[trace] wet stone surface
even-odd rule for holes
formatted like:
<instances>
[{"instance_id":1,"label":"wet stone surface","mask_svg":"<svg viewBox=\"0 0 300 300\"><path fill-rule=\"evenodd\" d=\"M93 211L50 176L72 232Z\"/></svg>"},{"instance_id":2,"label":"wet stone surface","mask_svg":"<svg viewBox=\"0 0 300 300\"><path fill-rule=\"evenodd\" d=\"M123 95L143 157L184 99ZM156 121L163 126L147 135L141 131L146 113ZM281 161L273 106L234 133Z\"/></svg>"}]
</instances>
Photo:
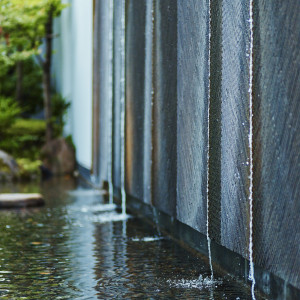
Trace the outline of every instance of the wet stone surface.
<instances>
[{"instance_id":1,"label":"wet stone surface","mask_svg":"<svg viewBox=\"0 0 300 300\"><path fill-rule=\"evenodd\" d=\"M39 208L0 211L0 299L7 299L199 299L251 299L250 290L228 277L222 278L216 274L216 282L210 282L210 273L207 261L186 250L169 238L159 234L155 228L136 217L125 218L117 218L112 205L103 206L104 199L100 192L84 191L71 180L49 181L39 186L13 187L14 192L42 192L46 201L46 206ZM9 192L11 188L1 186L1 192ZM118 221L109 223L108 216ZM110 212L103 212L106 207Z\"/></svg>"}]
</instances>

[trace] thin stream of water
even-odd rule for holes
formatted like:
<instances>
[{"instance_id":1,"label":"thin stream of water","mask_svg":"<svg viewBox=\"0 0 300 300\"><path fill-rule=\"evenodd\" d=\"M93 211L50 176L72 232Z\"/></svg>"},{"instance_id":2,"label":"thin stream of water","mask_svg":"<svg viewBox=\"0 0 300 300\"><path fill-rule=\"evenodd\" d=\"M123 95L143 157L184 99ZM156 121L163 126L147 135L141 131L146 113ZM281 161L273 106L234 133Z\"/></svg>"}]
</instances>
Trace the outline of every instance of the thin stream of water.
<instances>
[{"instance_id":1,"label":"thin stream of water","mask_svg":"<svg viewBox=\"0 0 300 300\"><path fill-rule=\"evenodd\" d=\"M155 208L154 207L153 205L153 212L154 220L158 234L159 237L161 237L161 232L159 228L158 216Z\"/></svg>"},{"instance_id":2,"label":"thin stream of water","mask_svg":"<svg viewBox=\"0 0 300 300\"><path fill-rule=\"evenodd\" d=\"M123 0L122 3L122 9L121 28L122 32L121 37L121 64L122 68L121 81L121 187L122 209L122 216L126 215L126 204L125 181L125 129L126 131L125 124L125 108L126 110L125 103L125 0Z\"/></svg>"},{"instance_id":3,"label":"thin stream of water","mask_svg":"<svg viewBox=\"0 0 300 300\"><path fill-rule=\"evenodd\" d=\"M249 188L249 208L250 212L249 233L249 253L250 267L249 278L252 282L252 286L251 290L252 294L252 299L256 299L254 291L255 283L254 271L253 254L253 98L252 94L253 90L253 0L249 0L249 13L250 19L249 17L250 31L250 42L249 65L249 114L249 160L250 170L249 181L250 179Z\"/></svg>"},{"instance_id":4,"label":"thin stream of water","mask_svg":"<svg viewBox=\"0 0 300 300\"><path fill-rule=\"evenodd\" d=\"M112 173L113 165L113 157L112 159L113 153L112 149L113 143L112 141L113 137L113 83L113 0L110 0L109 5L109 23L110 21L109 28L109 108L110 116L109 123L110 133L108 137L109 141L109 159L108 164L109 162L108 170L109 192L109 203L112 204L113 202L113 180L112 176L113 172Z\"/></svg>"},{"instance_id":5,"label":"thin stream of water","mask_svg":"<svg viewBox=\"0 0 300 300\"><path fill-rule=\"evenodd\" d=\"M210 267L211 273L211 279L213 280L214 275L213 274L212 260L211 253L211 242L209 234L209 165L210 153L209 149L210 133L209 134L210 128L209 124L210 122L210 92L211 84L210 86L211 76L211 66L210 62L211 48L211 2L210 0L208 1L209 9L209 16L208 37L208 112L207 119L208 117L207 142L207 194L207 212L206 231L208 248L209 260Z\"/></svg>"}]
</instances>

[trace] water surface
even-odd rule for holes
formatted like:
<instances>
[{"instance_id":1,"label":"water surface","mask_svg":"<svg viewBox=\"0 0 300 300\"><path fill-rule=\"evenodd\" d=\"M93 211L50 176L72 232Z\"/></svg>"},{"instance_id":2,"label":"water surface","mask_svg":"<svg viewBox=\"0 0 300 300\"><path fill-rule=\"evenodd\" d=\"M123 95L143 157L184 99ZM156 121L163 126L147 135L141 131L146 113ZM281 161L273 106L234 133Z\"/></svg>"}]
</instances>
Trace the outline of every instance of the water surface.
<instances>
[{"instance_id":1,"label":"water surface","mask_svg":"<svg viewBox=\"0 0 300 300\"><path fill-rule=\"evenodd\" d=\"M46 206L41 208L0 211L0 299L7 299L200 299L251 299L251 290L230 278L221 278L219 274L214 274L218 281L213 284L208 280L210 274L209 265L207 260L182 247L167 236L160 235L156 228L136 217L120 218L113 206L102 206L106 200L100 191L85 190L70 179L56 179L44 183L21 186L1 186L0 192L16 191L42 192L46 201ZM203 280L197 280L200 274ZM110 218L116 220L111 223Z\"/></svg>"}]
</instances>

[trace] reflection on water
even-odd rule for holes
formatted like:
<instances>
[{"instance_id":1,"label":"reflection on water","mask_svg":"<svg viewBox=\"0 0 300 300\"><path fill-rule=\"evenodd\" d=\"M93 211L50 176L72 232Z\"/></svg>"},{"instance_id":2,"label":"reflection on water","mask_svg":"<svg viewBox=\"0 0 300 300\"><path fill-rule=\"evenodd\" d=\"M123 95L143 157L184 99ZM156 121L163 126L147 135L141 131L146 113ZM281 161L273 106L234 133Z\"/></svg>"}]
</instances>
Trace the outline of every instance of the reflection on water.
<instances>
[{"instance_id":1,"label":"reflection on water","mask_svg":"<svg viewBox=\"0 0 300 300\"><path fill-rule=\"evenodd\" d=\"M145 298L196 299L248 299L251 295L250 291L235 282L225 278L213 285L205 285L205 278L211 275L208 264L181 247L166 236L160 236L155 228L138 218L120 219L114 218L114 222L101 222L104 217L115 212L105 212L103 195L98 192L84 191L74 192L76 188L74 180L60 180L47 181L41 185L13 186L14 191L43 192L47 204L43 208L0 211L0 299L119 299ZM9 191L11 187L2 187L0 191ZM204 280L198 280L200 271ZM114 207L107 205L108 211Z\"/></svg>"}]
</instances>

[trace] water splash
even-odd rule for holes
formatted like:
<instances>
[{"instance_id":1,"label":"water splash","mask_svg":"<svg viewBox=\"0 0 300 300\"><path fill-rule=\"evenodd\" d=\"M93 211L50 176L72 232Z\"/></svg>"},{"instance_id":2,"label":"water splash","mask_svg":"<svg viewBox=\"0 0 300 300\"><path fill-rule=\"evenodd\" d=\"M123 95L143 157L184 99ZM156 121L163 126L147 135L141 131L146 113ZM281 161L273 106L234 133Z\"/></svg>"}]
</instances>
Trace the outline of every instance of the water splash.
<instances>
[{"instance_id":1,"label":"water splash","mask_svg":"<svg viewBox=\"0 0 300 300\"><path fill-rule=\"evenodd\" d=\"M121 32L122 30L121 37L121 64L122 68L121 81L121 117L121 188L122 208L122 216L126 215L126 203L125 180L125 129L126 131L125 122L125 108L126 110L125 103L125 0L123 0L122 3L121 26Z\"/></svg>"},{"instance_id":2,"label":"water splash","mask_svg":"<svg viewBox=\"0 0 300 300\"><path fill-rule=\"evenodd\" d=\"M249 13L250 19L249 17L250 31L250 42L249 65L249 114L249 157L250 170L249 181L250 179L249 186L249 208L250 212L249 233L249 253L250 267L249 278L252 282L251 292L252 294L252 299L256 299L254 291L255 283L254 271L253 254L253 0L249 0Z\"/></svg>"},{"instance_id":3,"label":"water splash","mask_svg":"<svg viewBox=\"0 0 300 300\"><path fill-rule=\"evenodd\" d=\"M90 221L101 224L112 222L117 222L124 221L130 218L131 218L131 216L126 214L120 214L114 211L112 212L105 212L97 215L89 216L87 219Z\"/></svg>"},{"instance_id":4,"label":"water splash","mask_svg":"<svg viewBox=\"0 0 300 300\"><path fill-rule=\"evenodd\" d=\"M190 288L202 290L203 289L213 289L217 287L218 285L222 284L222 280L215 280L209 277L203 277L201 274L198 279L187 279L171 280L167 280L171 287L180 288L185 288L192 289Z\"/></svg>"},{"instance_id":5,"label":"water splash","mask_svg":"<svg viewBox=\"0 0 300 300\"><path fill-rule=\"evenodd\" d=\"M130 239L135 242L152 242L162 240L165 238L163 237L159 237L160 236L156 237L151 237L135 238Z\"/></svg>"},{"instance_id":6,"label":"water splash","mask_svg":"<svg viewBox=\"0 0 300 300\"><path fill-rule=\"evenodd\" d=\"M104 195L108 192L106 190L88 189L79 189L75 190L66 192L71 196L78 197L83 196L81 197L94 196L99 196Z\"/></svg>"},{"instance_id":7,"label":"water splash","mask_svg":"<svg viewBox=\"0 0 300 300\"><path fill-rule=\"evenodd\" d=\"M211 274L211 279L213 279L213 269L212 265L211 248L211 242L209 234L209 165L210 153L209 149L210 133L210 99L211 93L210 95L211 83L210 85L211 79L211 65L210 61L211 49L211 2L212 1L208 0L209 10L209 15L208 36L208 109L207 120L208 124L207 135L207 194L207 213L206 228L206 232L208 248L209 262Z\"/></svg>"},{"instance_id":8,"label":"water splash","mask_svg":"<svg viewBox=\"0 0 300 300\"><path fill-rule=\"evenodd\" d=\"M109 5L109 21L110 25L109 32L109 110L110 114L109 119L109 124L110 132L108 138L109 139L108 144L109 150L108 171L109 199L109 203L112 204L113 202L113 175L112 177L113 171L112 173L113 165L113 157L112 159L113 153L113 141L112 143L113 135L113 8L113 0L110 0Z\"/></svg>"},{"instance_id":9,"label":"water splash","mask_svg":"<svg viewBox=\"0 0 300 300\"><path fill-rule=\"evenodd\" d=\"M83 206L73 209L74 210L79 210L79 211L84 213L95 212L101 212L112 211L116 209L117 208L116 204L110 203L112 204L101 204L89 206Z\"/></svg>"}]
</instances>

